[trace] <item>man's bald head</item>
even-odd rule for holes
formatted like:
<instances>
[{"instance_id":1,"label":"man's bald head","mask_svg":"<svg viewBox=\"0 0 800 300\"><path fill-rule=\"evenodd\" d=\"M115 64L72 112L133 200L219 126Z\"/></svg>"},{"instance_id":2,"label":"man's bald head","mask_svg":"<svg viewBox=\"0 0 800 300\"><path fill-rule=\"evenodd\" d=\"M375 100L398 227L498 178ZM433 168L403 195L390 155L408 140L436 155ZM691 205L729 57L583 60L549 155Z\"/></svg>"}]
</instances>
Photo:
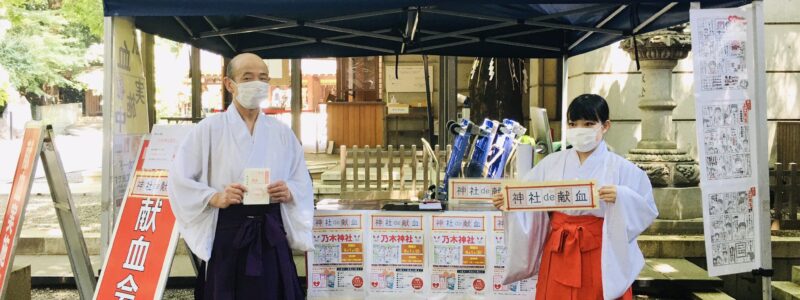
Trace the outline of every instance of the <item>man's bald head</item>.
<instances>
[{"instance_id":1,"label":"man's bald head","mask_svg":"<svg viewBox=\"0 0 800 300\"><path fill-rule=\"evenodd\" d=\"M270 80L268 67L259 56L251 53L243 53L232 58L227 67L226 72L226 76L224 82L225 87L227 91L235 96L236 94L236 88L233 84L254 81L260 81L269 82Z\"/></svg>"},{"instance_id":2,"label":"man's bald head","mask_svg":"<svg viewBox=\"0 0 800 300\"><path fill-rule=\"evenodd\" d=\"M240 76L249 71L251 72L255 72L253 80L261 79L259 75L262 73L266 74L266 77L269 78L267 65L264 62L258 55L251 53L244 53L237 55L231 59L226 69L227 77L237 82L241 80Z\"/></svg>"}]
</instances>

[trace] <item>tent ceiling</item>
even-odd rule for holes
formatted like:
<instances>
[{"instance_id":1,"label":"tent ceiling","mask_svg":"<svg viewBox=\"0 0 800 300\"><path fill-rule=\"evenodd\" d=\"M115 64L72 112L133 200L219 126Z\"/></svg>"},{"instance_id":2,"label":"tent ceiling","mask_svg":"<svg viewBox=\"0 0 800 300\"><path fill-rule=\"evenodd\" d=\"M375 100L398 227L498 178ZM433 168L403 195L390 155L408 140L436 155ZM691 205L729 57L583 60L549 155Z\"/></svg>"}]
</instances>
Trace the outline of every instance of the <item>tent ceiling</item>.
<instances>
[{"instance_id":1,"label":"tent ceiling","mask_svg":"<svg viewBox=\"0 0 800 300\"><path fill-rule=\"evenodd\" d=\"M424 54L466 56L522 57L547 57L573 56L605 46L629 36L688 22L689 2L639 1L471 1L456 3L449 1L413 1L387 0L381 1L257 0L104 0L105 16L135 16L138 29L229 57L241 52L253 52L265 58L331 57L407 54ZM703 8L740 6L751 2L746 0L732 1L700 1Z\"/></svg>"}]
</instances>

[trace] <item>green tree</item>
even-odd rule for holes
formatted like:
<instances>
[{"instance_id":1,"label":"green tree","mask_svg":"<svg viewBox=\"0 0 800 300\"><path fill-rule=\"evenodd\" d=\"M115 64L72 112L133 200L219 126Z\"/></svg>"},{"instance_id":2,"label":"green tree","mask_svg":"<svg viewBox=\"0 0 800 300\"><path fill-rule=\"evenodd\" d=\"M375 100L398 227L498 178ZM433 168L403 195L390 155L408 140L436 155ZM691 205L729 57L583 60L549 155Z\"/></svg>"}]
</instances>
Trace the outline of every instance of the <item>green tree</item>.
<instances>
[{"instance_id":1,"label":"green tree","mask_svg":"<svg viewBox=\"0 0 800 300\"><path fill-rule=\"evenodd\" d=\"M62 10L64 17L74 26L72 27L85 37L88 43L97 43L102 40L103 32L103 9L101 0L63 0Z\"/></svg>"},{"instance_id":2,"label":"green tree","mask_svg":"<svg viewBox=\"0 0 800 300\"><path fill-rule=\"evenodd\" d=\"M1 116L7 106L8 100L8 95L7 91L8 87L8 83L4 83L0 84L0 114Z\"/></svg>"},{"instance_id":3,"label":"green tree","mask_svg":"<svg viewBox=\"0 0 800 300\"><path fill-rule=\"evenodd\" d=\"M0 63L9 71L12 83L21 91L25 93L33 93L40 96L45 95L45 88L54 87L74 87L78 85L69 77L76 74L86 66L84 56L86 48L78 38L64 35L63 30L68 24L65 18L50 10L25 10L16 12L20 18L6 34L4 39L0 43Z\"/></svg>"},{"instance_id":4,"label":"green tree","mask_svg":"<svg viewBox=\"0 0 800 300\"><path fill-rule=\"evenodd\" d=\"M71 79L88 67L85 57L88 46L101 42L102 32L102 4L99 0L6 0L0 6L5 6L7 17L12 25L0 43L0 63L9 71L12 83L22 92L43 96L52 88L80 88L80 84Z\"/></svg>"}]
</instances>

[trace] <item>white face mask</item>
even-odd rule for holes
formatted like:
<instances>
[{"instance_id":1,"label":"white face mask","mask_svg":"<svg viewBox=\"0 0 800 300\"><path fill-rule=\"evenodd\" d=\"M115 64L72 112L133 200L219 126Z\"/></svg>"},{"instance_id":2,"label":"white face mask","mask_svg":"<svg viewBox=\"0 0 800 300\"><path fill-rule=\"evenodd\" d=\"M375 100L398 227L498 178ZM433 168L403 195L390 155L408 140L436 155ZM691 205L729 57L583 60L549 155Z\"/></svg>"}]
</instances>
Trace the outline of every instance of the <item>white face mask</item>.
<instances>
[{"instance_id":1,"label":"white face mask","mask_svg":"<svg viewBox=\"0 0 800 300\"><path fill-rule=\"evenodd\" d=\"M566 139L577 151L582 152L587 152L591 151L597 147L600 142L597 137L601 129L599 125L594 127L588 128L568 128L566 132Z\"/></svg>"},{"instance_id":2,"label":"white face mask","mask_svg":"<svg viewBox=\"0 0 800 300\"><path fill-rule=\"evenodd\" d=\"M233 82L237 90L236 101L246 109L257 109L262 101L266 100L269 94L269 84L262 81L251 81L240 83Z\"/></svg>"}]
</instances>

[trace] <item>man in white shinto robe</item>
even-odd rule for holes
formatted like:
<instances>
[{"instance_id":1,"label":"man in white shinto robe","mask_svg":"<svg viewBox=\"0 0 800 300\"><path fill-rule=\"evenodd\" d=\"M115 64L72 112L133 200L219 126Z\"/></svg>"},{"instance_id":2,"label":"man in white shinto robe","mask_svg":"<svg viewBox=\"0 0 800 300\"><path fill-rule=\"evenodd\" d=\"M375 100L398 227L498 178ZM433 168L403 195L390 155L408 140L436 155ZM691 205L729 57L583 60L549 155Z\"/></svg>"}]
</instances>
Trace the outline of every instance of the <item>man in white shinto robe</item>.
<instances>
[{"instance_id":1,"label":"man in white shinto robe","mask_svg":"<svg viewBox=\"0 0 800 300\"><path fill-rule=\"evenodd\" d=\"M312 249L313 195L310 176L305 163L302 148L290 128L276 120L261 113L259 106L267 98L269 77L267 65L255 54L241 54L231 59L224 83L227 90L233 94L234 101L226 112L206 118L195 126L178 149L169 174L169 192L180 233L193 253L203 261L197 283L196 299L304 299L290 248L305 251ZM268 168L270 172L270 205L241 205L246 189L243 185L243 171L249 168Z\"/></svg>"}]
</instances>

